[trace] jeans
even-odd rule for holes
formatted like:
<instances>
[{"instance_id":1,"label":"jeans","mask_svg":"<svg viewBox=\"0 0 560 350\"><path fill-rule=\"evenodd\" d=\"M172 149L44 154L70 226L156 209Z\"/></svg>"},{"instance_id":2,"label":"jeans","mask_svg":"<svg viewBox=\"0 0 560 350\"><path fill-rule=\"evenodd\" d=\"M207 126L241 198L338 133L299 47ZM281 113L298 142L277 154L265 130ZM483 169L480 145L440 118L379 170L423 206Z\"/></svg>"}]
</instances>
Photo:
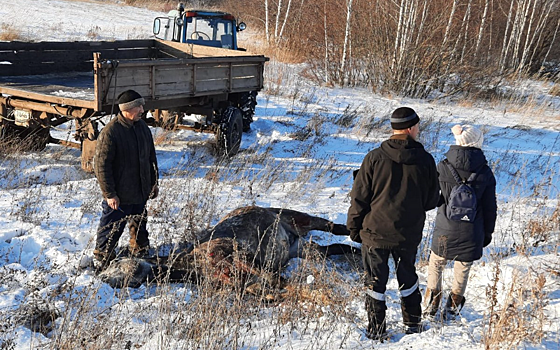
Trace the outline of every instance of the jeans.
<instances>
[{"instance_id":1,"label":"jeans","mask_svg":"<svg viewBox=\"0 0 560 350\"><path fill-rule=\"evenodd\" d=\"M145 207L147 203L137 204L122 204L117 211L109 207L106 201L102 201L102 207L103 209L102 214L97 232L96 249L100 251L109 253L115 249L128 221L131 236L130 243L132 248L141 248L149 246L148 232L146 228L147 218L147 213Z\"/></svg>"}]
</instances>

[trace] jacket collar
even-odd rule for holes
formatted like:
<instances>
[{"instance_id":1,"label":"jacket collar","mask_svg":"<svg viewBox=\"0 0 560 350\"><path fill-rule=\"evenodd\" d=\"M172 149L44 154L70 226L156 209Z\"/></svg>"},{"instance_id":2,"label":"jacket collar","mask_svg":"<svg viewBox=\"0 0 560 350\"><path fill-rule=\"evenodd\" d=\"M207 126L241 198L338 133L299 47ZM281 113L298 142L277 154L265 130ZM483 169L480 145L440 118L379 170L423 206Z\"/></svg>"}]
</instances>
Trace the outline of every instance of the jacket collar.
<instances>
[{"instance_id":1,"label":"jacket collar","mask_svg":"<svg viewBox=\"0 0 560 350\"><path fill-rule=\"evenodd\" d=\"M391 139L398 140L402 140L415 141L410 135L406 134L394 134L389 138Z\"/></svg>"},{"instance_id":2,"label":"jacket collar","mask_svg":"<svg viewBox=\"0 0 560 350\"><path fill-rule=\"evenodd\" d=\"M117 116L117 121L122 125L127 128L130 128L134 126L134 122L125 118L122 114L122 113L118 112L120 113Z\"/></svg>"}]
</instances>

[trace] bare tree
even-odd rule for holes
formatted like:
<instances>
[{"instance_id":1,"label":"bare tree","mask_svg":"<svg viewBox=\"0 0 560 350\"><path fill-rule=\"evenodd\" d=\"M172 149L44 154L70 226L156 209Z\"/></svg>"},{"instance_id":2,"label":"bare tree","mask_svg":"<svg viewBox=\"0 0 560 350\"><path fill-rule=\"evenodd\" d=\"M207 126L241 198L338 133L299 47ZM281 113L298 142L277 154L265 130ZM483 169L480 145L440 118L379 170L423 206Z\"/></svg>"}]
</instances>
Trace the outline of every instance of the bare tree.
<instances>
[{"instance_id":1,"label":"bare tree","mask_svg":"<svg viewBox=\"0 0 560 350\"><path fill-rule=\"evenodd\" d=\"M269 44L295 54L288 57L310 62L308 73L322 83L331 84L335 82L342 85L361 84L410 96L424 96L432 89L466 91L469 86L482 87L493 77L514 72L524 74L538 71L545 60L560 59L558 44L560 25L560 0L318 0L232 0L225 0L245 12L252 12ZM452 76L461 77L454 82Z\"/></svg>"},{"instance_id":2,"label":"bare tree","mask_svg":"<svg viewBox=\"0 0 560 350\"><path fill-rule=\"evenodd\" d=\"M327 12L327 2L328 1L324 0L324 42L325 54L324 58L325 68L325 74L324 79L327 84L329 83L329 63L328 46L329 44L327 27L328 29Z\"/></svg>"},{"instance_id":3,"label":"bare tree","mask_svg":"<svg viewBox=\"0 0 560 350\"><path fill-rule=\"evenodd\" d=\"M514 3L514 1L511 1L506 22L506 26L503 37L504 37L502 48L500 56L500 72L503 72L506 68L505 63L506 65L506 58L508 53L510 40L508 40L509 32L509 28L510 28L513 15Z\"/></svg>"},{"instance_id":4,"label":"bare tree","mask_svg":"<svg viewBox=\"0 0 560 350\"><path fill-rule=\"evenodd\" d=\"M343 55L342 53L340 76L341 74L340 83L343 87L345 83L345 71L346 67L347 51L349 44L350 38L351 24L352 12L352 8L353 0L347 0L347 8L346 23L344 39L343 48Z\"/></svg>"},{"instance_id":5,"label":"bare tree","mask_svg":"<svg viewBox=\"0 0 560 350\"><path fill-rule=\"evenodd\" d=\"M469 27L471 12L472 0L468 1L467 9L464 16L463 23L463 47L461 53L459 62L463 65L465 53L468 41Z\"/></svg>"},{"instance_id":6,"label":"bare tree","mask_svg":"<svg viewBox=\"0 0 560 350\"><path fill-rule=\"evenodd\" d=\"M286 24L288 20L290 14L290 10L292 2L292 0L288 0L288 3L284 18L281 28L280 32L277 38L277 41L282 38Z\"/></svg>"},{"instance_id":7,"label":"bare tree","mask_svg":"<svg viewBox=\"0 0 560 350\"><path fill-rule=\"evenodd\" d=\"M452 9L450 13L448 22L446 28L443 41L442 44L442 48L444 48L446 46L450 33L453 20L457 6L458 0L454 0L453 3Z\"/></svg>"},{"instance_id":8,"label":"bare tree","mask_svg":"<svg viewBox=\"0 0 560 350\"><path fill-rule=\"evenodd\" d=\"M265 35L267 43L270 43L269 23L269 11L268 0L264 0L265 14Z\"/></svg>"},{"instance_id":9,"label":"bare tree","mask_svg":"<svg viewBox=\"0 0 560 350\"><path fill-rule=\"evenodd\" d=\"M475 49L474 53L474 57L475 59L478 55L478 54L480 47L485 26L487 19L490 1L489 0L485 0L484 12L483 13L481 20L477 37Z\"/></svg>"}]
</instances>

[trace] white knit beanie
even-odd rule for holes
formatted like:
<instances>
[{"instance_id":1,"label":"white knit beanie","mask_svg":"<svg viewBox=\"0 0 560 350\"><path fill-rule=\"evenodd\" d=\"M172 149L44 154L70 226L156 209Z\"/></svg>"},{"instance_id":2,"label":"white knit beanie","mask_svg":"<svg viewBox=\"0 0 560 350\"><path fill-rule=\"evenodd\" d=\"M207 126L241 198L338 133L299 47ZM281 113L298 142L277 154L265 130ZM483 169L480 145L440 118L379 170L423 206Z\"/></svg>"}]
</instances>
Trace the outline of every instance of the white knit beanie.
<instances>
[{"instance_id":1,"label":"white knit beanie","mask_svg":"<svg viewBox=\"0 0 560 350\"><path fill-rule=\"evenodd\" d=\"M473 127L469 125L454 125L451 129L456 141L457 145L465 147L475 147L481 149L482 147L484 137L482 131L477 128Z\"/></svg>"}]
</instances>

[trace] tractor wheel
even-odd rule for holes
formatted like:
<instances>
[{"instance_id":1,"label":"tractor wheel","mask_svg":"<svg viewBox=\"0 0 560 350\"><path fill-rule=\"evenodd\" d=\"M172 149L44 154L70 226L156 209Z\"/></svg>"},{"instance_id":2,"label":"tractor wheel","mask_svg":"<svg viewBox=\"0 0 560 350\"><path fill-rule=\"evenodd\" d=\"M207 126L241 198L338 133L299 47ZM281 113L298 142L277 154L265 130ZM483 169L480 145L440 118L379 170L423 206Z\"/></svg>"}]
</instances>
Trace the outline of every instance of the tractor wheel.
<instances>
[{"instance_id":1,"label":"tractor wheel","mask_svg":"<svg viewBox=\"0 0 560 350\"><path fill-rule=\"evenodd\" d=\"M224 155L230 157L236 154L239 150L241 142L243 129L243 117L240 109L231 106L226 108L222 115L222 120L220 124L216 135L218 147Z\"/></svg>"},{"instance_id":2,"label":"tractor wheel","mask_svg":"<svg viewBox=\"0 0 560 350\"><path fill-rule=\"evenodd\" d=\"M242 113L243 119L243 131L246 132L250 130L250 126L253 121L253 117L255 112L255 110L257 103L257 91L251 91L242 94L239 103L239 107Z\"/></svg>"}]
</instances>

